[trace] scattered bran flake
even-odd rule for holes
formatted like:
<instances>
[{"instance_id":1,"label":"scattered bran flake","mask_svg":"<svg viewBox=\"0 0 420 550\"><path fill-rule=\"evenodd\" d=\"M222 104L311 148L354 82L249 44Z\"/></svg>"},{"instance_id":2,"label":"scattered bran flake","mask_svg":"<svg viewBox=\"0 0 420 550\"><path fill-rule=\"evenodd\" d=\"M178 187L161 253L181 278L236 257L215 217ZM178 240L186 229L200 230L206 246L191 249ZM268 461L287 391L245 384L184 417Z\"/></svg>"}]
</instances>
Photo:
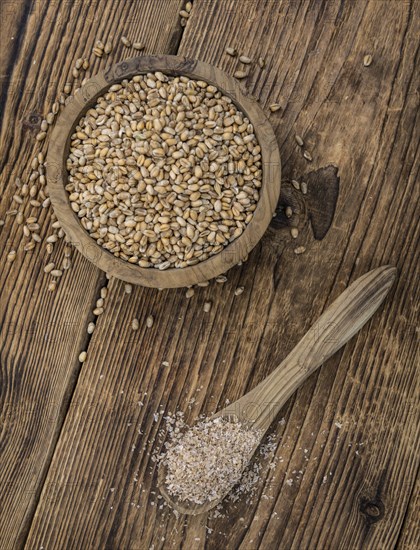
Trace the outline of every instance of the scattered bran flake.
<instances>
[{"instance_id":1,"label":"scattered bran flake","mask_svg":"<svg viewBox=\"0 0 420 550\"><path fill-rule=\"evenodd\" d=\"M222 418L202 419L194 426L184 430L172 422L173 429L170 433L170 440L166 445L166 450L158 459L167 470L166 485L168 492L182 501L188 500L196 504L201 504L223 498L235 484L239 482L252 453L260 438L260 432L247 428L239 422L232 422ZM254 480L245 480L246 485Z\"/></svg>"}]
</instances>

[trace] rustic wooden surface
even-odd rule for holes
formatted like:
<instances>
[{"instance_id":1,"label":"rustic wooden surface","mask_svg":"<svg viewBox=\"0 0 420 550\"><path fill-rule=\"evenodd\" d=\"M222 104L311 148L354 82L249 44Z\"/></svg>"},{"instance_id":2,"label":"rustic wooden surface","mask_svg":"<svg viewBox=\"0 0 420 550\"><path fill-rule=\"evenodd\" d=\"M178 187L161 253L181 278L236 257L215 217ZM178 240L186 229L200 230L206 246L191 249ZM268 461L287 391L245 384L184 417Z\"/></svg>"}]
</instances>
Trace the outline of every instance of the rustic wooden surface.
<instances>
[{"instance_id":1,"label":"rustic wooden surface","mask_svg":"<svg viewBox=\"0 0 420 550\"><path fill-rule=\"evenodd\" d=\"M2 83L1 90L2 119L1 136L1 194L0 219L6 219L6 224L1 229L1 252L0 285L1 290L1 408L0 412L1 448L0 486L1 496L0 531L0 548L20 547L25 540L80 371L79 353L88 343L86 328L100 288L106 281L105 275L80 255L74 255L71 276L64 279L55 294L47 292L48 277L42 272L46 261L45 246L39 247L25 255L21 250L13 265L5 262L8 251L19 247L24 240L21 229L17 231L12 218L4 216L11 207L15 177L26 173L27 166L39 149L35 141L40 123L68 79L75 61L79 56L88 55L93 63L92 72L105 67L106 62L90 55L94 40L112 34L119 38L124 30L130 29L130 36L144 39L148 52L175 53L181 32L178 16L181 2L135 2L128 11L122 3L62 2L40 2L2 2L0 6L1 18ZM49 235L51 226L51 211L44 210L41 217L42 237ZM116 51L109 57L113 60L133 55L115 38ZM53 257L59 259L63 258L63 245ZM30 207L24 212L29 216Z\"/></svg>"},{"instance_id":2,"label":"rustic wooden surface","mask_svg":"<svg viewBox=\"0 0 420 550\"><path fill-rule=\"evenodd\" d=\"M236 0L195 0L191 17L183 30L178 21L181 1L95 2L43 2L1 3L1 194L0 219L7 219L1 230L0 437L0 548L147 548L418 548L418 370L417 337L419 208L415 181L418 171L417 3L413 1L318 2L242 0L240 10ZM34 140L42 113L46 113L77 57L88 54L96 37L134 35L146 43L146 53L177 53L212 63L232 74L238 62L223 53L227 44L266 62L266 69L253 64L243 86L266 110L273 101L283 104L283 110L270 115L282 155L284 178L310 182L307 197L285 182L281 205L291 202L300 213L287 222L281 211L247 263L230 271L226 285L212 283L187 300L183 291L136 288L127 296L122 283L106 277L78 254L55 294L47 293L44 246L7 264L6 253L22 241L21 232L5 212L10 208L14 176L22 173L37 149ZM327 305L354 279L376 266L389 263L398 266L399 278L382 308L360 333L302 386L281 411L271 430L278 438L276 469L263 464L264 475L253 503L226 503L222 516L177 517L167 509L160 509L152 451L162 444L155 436L163 423L160 411L184 410L192 422L200 412L210 412L241 396L264 378L291 349ZM101 285L108 285L109 296L92 338L85 333ZM308 164L294 139L295 132L303 136L314 161ZM131 54L120 43L109 59L114 62ZM48 209L42 214L42 235L47 236L52 214ZM289 237L289 224L300 226L297 242ZM82 367L76 357L86 347L89 357ZM150 313L156 320L148 331L142 323ZM136 315L142 328L133 333L130 322ZM372 53L373 65L363 67L363 56ZM208 315L201 307L208 298L214 303ZM306 245L306 254L295 256L293 248ZM246 288L240 297L232 294L238 284ZM96 59L93 72L106 64Z\"/></svg>"}]
</instances>

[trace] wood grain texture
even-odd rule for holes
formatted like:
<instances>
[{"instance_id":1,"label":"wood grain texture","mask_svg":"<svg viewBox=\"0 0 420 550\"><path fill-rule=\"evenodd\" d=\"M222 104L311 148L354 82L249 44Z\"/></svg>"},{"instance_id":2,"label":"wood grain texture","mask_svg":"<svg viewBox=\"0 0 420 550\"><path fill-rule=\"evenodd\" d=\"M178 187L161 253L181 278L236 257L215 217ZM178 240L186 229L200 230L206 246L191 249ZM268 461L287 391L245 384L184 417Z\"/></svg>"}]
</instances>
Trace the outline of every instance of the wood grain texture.
<instances>
[{"instance_id":1,"label":"wood grain texture","mask_svg":"<svg viewBox=\"0 0 420 550\"><path fill-rule=\"evenodd\" d=\"M420 547L420 526L419 522L420 508L420 478L418 475L416 482L412 489L412 492L410 502L401 532L397 544L397 548L407 550L414 550Z\"/></svg>"},{"instance_id":2,"label":"wood grain texture","mask_svg":"<svg viewBox=\"0 0 420 550\"><path fill-rule=\"evenodd\" d=\"M215 278L246 258L265 232L273 216L280 194L281 171L279 151L272 127L258 103L242 94L238 82L233 77L206 63L178 56L138 56L116 64L90 78L66 106L55 126L48 154L47 165L48 186L53 207L61 224L70 240L81 253L89 258L98 267L110 275L131 283L158 288L186 287ZM247 225L243 233L219 253L198 264L180 269L167 269L162 271L151 268L143 268L116 257L97 243L82 226L78 217L72 209L66 189L68 178L66 166L70 145L70 138L80 118L91 108L110 85L129 79L136 75L158 71L171 75L183 75L193 79L207 82L215 86L234 101L238 109L246 115L253 126L261 150L262 162L262 183L257 206L252 219Z\"/></svg>"},{"instance_id":3,"label":"wood grain texture","mask_svg":"<svg viewBox=\"0 0 420 550\"><path fill-rule=\"evenodd\" d=\"M10 76L24 35L18 31L25 26L31 7L31 0L25 2L15 2L5 1L0 4L0 16L3 23L2 30L0 37L0 65L1 69L0 78L0 102L2 114L4 111L4 106L6 101L8 88L10 81Z\"/></svg>"},{"instance_id":4,"label":"wood grain texture","mask_svg":"<svg viewBox=\"0 0 420 550\"><path fill-rule=\"evenodd\" d=\"M108 61L130 55L118 40L122 31L127 29L132 37L141 36L154 52L171 53L179 40L181 29L177 15L181 2L163 1L133 3L129 10L124 2L48 2L39 0L32 2L2 2L0 6L1 66L1 100L0 219L7 221L0 229L0 287L1 291L0 326L0 547L4 549L21 547L26 537L39 495L80 369L78 355L88 342L86 330L99 289L106 276L81 256L74 255L72 269L63 276L56 293L47 292L49 277L42 271L47 260L44 243L27 254L22 249L25 242L21 229L6 212L14 208L23 209L26 216L38 216L43 240L51 231L51 210L29 206L27 199L22 207L11 202L15 192L14 179L20 175L25 183L29 176L28 165L41 148L35 140L41 121L68 79L77 57L84 55L91 59L93 72L105 67L106 60L92 57L91 50L95 38L114 36L114 51ZM63 246L59 243L55 248L53 259L59 264L63 258ZM6 256L12 248L18 251L16 260L11 264L6 262Z\"/></svg>"},{"instance_id":5,"label":"wood grain texture","mask_svg":"<svg viewBox=\"0 0 420 550\"><path fill-rule=\"evenodd\" d=\"M362 2L256 1L219 1L196 0L177 53L214 64L232 74L239 62L223 54L227 44L267 62L263 71L253 64L243 86L265 106L279 101L284 110L270 115L276 130L286 179L301 179L312 170L333 164L339 168L340 190L334 221L323 240L315 240L308 226L303 226L296 242L284 230L272 227L245 264L230 271L228 283L198 290L188 302L182 290L161 292L140 287L127 296L121 283L111 279L105 313L100 317L46 478L26 547L155 549L168 548L392 548L398 540L415 541L403 520L417 516L409 507L419 463L416 447L418 394L416 312L418 301L418 195L413 185L418 172L418 121L415 68L418 63L416 2ZM262 484L254 501L225 504L225 517L177 518L157 500L155 464L149 454L162 445L156 436L162 421L160 411L186 410L187 420L193 421L200 412L210 413L255 387L292 348L324 308L354 279L372 268L387 263L398 266L399 279L381 311L344 349L310 378L282 410L272 430L279 438L276 469L264 463ZM302 135L314 161L308 165L294 139L294 133ZM131 318L139 317L141 330L131 331ZM364 54L373 53L372 66L363 67ZM143 324L150 313L156 321L148 331ZM301 257L292 253L297 245L307 246ZM214 303L206 316L202 308L206 299ZM235 297L233 292L238 285L246 287L243 295Z\"/></svg>"}]
</instances>

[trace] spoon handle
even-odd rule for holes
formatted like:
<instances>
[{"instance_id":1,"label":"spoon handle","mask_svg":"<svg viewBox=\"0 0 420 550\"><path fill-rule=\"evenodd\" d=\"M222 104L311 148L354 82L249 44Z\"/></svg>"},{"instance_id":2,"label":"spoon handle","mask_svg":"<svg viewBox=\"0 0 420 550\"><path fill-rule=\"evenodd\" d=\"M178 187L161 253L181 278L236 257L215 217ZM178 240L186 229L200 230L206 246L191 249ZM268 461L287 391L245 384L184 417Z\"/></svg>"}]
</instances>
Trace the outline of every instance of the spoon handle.
<instances>
[{"instance_id":1,"label":"spoon handle","mask_svg":"<svg viewBox=\"0 0 420 550\"><path fill-rule=\"evenodd\" d=\"M251 421L255 428L266 431L274 418L284 404L302 383L323 363L345 344L370 318L379 307L395 280L397 269L391 266L382 266L367 273L353 283L331 304L290 353L274 371L250 392L230 406L217 414L236 414L242 421Z\"/></svg>"}]
</instances>

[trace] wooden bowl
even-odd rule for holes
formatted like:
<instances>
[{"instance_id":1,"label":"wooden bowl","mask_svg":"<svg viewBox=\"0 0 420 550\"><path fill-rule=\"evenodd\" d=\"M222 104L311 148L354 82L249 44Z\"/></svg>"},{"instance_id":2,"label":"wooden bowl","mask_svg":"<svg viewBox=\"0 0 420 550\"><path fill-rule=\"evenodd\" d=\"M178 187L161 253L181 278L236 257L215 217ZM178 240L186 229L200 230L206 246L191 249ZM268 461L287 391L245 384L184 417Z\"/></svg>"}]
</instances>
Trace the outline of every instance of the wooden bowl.
<instances>
[{"instance_id":1,"label":"wooden bowl","mask_svg":"<svg viewBox=\"0 0 420 550\"><path fill-rule=\"evenodd\" d=\"M176 56L140 56L125 60L99 73L86 82L75 95L69 98L55 126L50 143L47 158L47 181L52 204L59 221L70 240L82 254L98 267L110 275L131 283L150 287L167 288L188 286L216 277L244 259L260 239L269 224L276 207L280 191L281 170L279 150L273 130L268 120L256 101L245 96L236 80L219 69L203 62ZM66 163L69 151L71 136L81 117L95 104L97 99L113 84L141 73L160 71L169 75L184 75L191 78L205 81L216 86L225 94L230 97L238 108L244 112L254 126L256 136L261 148L262 162L262 186L260 190L260 197L252 219L242 234L219 253L195 265L184 268L173 268L161 271L155 268L143 268L116 257L96 242L83 227L70 205L69 196L65 188L68 182Z\"/></svg>"}]
</instances>

